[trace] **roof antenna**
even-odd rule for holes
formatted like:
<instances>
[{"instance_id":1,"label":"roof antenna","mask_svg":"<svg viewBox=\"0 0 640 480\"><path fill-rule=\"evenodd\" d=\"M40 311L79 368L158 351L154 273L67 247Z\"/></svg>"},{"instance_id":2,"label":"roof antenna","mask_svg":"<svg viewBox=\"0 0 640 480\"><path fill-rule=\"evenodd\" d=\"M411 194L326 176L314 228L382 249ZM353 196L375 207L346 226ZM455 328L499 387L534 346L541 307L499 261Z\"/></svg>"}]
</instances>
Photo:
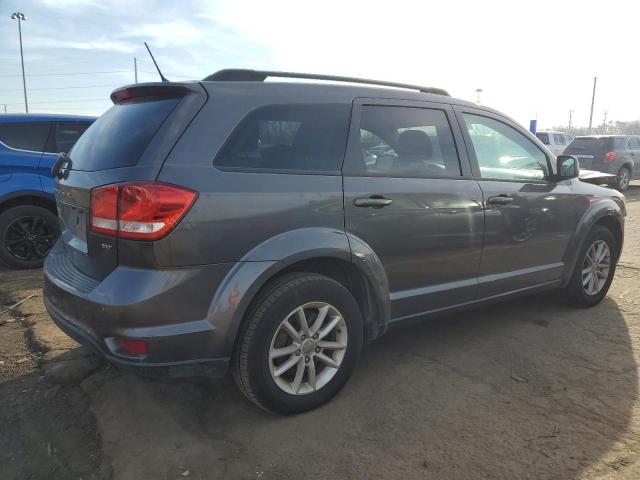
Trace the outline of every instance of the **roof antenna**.
<instances>
[{"instance_id":1,"label":"roof antenna","mask_svg":"<svg viewBox=\"0 0 640 480\"><path fill-rule=\"evenodd\" d=\"M144 42L144 44L156 68L158 72L162 82L169 82L169 81L162 73L150 49L146 42Z\"/></svg>"}]
</instances>

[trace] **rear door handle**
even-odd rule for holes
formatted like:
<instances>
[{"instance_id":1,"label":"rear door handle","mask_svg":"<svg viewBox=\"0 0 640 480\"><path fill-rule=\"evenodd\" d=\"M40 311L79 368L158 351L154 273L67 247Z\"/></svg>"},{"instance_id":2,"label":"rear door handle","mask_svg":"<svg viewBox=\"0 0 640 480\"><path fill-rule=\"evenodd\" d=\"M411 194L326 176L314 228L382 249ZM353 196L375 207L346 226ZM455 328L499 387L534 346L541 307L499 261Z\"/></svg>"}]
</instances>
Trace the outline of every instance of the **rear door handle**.
<instances>
[{"instance_id":1,"label":"rear door handle","mask_svg":"<svg viewBox=\"0 0 640 480\"><path fill-rule=\"evenodd\" d=\"M373 196L362 198L358 198L354 199L354 205L357 207L377 207L379 208L387 206L391 204L392 200L384 197L380 195L371 195Z\"/></svg>"},{"instance_id":2,"label":"rear door handle","mask_svg":"<svg viewBox=\"0 0 640 480\"><path fill-rule=\"evenodd\" d=\"M508 196L504 195L500 195L498 196L493 196L488 198L487 200L487 204L490 205L505 205L513 202L515 198Z\"/></svg>"}]
</instances>

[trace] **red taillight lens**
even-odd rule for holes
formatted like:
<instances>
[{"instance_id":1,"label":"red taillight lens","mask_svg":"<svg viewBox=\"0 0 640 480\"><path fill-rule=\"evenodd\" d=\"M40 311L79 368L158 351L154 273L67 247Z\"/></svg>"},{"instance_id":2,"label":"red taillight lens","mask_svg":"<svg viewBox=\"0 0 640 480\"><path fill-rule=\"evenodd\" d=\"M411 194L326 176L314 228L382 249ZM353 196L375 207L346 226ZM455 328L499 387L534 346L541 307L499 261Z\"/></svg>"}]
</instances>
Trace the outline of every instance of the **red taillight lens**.
<instances>
[{"instance_id":1,"label":"red taillight lens","mask_svg":"<svg viewBox=\"0 0 640 480\"><path fill-rule=\"evenodd\" d=\"M617 153L614 151L610 151L606 153L603 160L606 165L615 161L617 157Z\"/></svg>"},{"instance_id":2,"label":"red taillight lens","mask_svg":"<svg viewBox=\"0 0 640 480\"><path fill-rule=\"evenodd\" d=\"M148 343L144 340L133 339L122 337L118 337L116 340L118 345L127 355L136 356L146 356L148 352Z\"/></svg>"},{"instance_id":3,"label":"red taillight lens","mask_svg":"<svg viewBox=\"0 0 640 480\"><path fill-rule=\"evenodd\" d=\"M172 185L154 182L128 183L101 187L91 191L91 228L93 232L124 238L153 240L158 239L167 234L180 220L195 201L198 193L190 190Z\"/></svg>"},{"instance_id":4,"label":"red taillight lens","mask_svg":"<svg viewBox=\"0 0 640 480\"><path fill-rule=\"evenodd\" d=\"M91 191L91 213L90 218L91 230L94 232L109 235L115 235L117 231L117 217L118 187L113 185L98 188Z\"/></svg>"}]
</instances>

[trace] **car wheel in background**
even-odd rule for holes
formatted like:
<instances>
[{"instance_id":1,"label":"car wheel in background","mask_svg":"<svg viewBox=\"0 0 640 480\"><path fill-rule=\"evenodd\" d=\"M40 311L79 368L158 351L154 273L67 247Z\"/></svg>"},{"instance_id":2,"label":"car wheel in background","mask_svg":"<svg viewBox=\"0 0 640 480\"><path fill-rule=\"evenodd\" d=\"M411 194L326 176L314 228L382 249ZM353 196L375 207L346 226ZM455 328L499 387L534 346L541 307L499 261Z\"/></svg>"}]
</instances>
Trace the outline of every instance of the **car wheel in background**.
<instances>
[{"instance_id":1,"label":"car wheel in background","mask_svg":"<svg viewBox=\"0 0 640 480\"><path fill-rule=\"evenodd\" d=\"M248 398L262 408L273 413L288 414L300 413L320 406L328 401L342 388L354 369L363 345L363 325L359 307L352 295L343 285L327 277L311 273L295 273L278 278L267 286L250 311L240 333L232 361L233 374L237 384Z\"/></svg>"},{"instance_id":2,"label":"car wheel in background","mask_svg":"<svg viewBox=\"0 0 640 480\"><path fill-rule=\"evenodd\" d=\"M630 184L631 178L631 173L628 167L623 166L617 173L617 190L624 191L628 189Z\"/></svg>"},{"instance_id":3,"label":"car wheel in background","mask_svg":"<svg viewBox=\"0 0 640 480\"><path fill-rule=\"evenodd\" d=\"M571 280L566 288L567 300L576 307L590 307L600 302L606 295L614 276L619 248L611 232L602 226L596 225L588 235L578 257Z\"/></svg>"},{"instance_id":4,"label":"car wheel in background","mask_svg":"<svg viewBox=\"0 0 640 480\"><path fill-rule=\"evenodd\" d=\"M12 268L34 268L41 267L45 258L60 234L60 229L56 215L46 208L32 205L11 207L0 214L0 258Z\"/></svg>"}]
</instances>

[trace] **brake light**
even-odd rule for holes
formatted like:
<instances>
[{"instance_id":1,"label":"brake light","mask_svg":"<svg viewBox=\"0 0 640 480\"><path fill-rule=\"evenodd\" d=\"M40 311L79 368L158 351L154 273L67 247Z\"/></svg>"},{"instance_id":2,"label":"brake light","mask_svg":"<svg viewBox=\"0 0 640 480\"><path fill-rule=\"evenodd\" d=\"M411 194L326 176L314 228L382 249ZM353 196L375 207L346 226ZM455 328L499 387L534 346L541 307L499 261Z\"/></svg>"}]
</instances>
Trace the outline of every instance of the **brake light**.
<instances>
[{"instance_id":1,"label":"brake light","mask_svg":"<svg viewBox=\"0 0 640 480\"><path fill-rule=\"evenodd\" d=\"M128 183L109 185L91 190L90 227L92 232L121 238L151 240L159 239L169 233L182 218L197 199L197 193L182 187L156 182L144 182L142 183Z\"/></svg>"},{"instance_id":2,"label":"brake light","mask_svg":"<svg viewBox=\"0 0 640 480\"><path fill-rule=\"evenodd\" d=\"M117 210L118 190L118 186L107 186L91 190L91 230L97 233L109 235L114 235L117 230Z\"/></svg>"},{"instance_id":3,"label":"brake light","mask_svg":"<svg viewBox=\"0 0 640 480\"><path fill-rule=\"evenodd\" d=\"M614 162L617 157L617 153L614 151L610 151L606 153L603 160L605 164L608 164Z\"/></svg>"}]
</instances>

